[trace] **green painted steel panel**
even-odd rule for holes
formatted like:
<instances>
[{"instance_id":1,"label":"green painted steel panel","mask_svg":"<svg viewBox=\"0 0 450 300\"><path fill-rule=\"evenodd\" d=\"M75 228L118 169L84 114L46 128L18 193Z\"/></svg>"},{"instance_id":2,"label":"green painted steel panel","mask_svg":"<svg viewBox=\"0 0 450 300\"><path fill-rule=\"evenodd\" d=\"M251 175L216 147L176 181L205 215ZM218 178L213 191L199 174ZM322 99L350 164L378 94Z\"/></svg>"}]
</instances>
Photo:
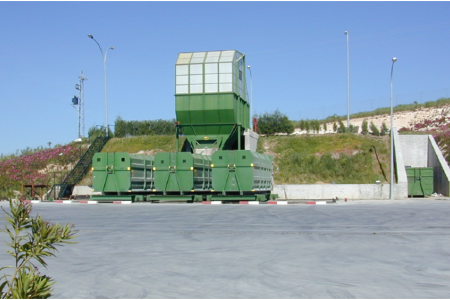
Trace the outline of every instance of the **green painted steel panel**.
<instances>
[{"instance_id":1,"label":"green painted steel panel","mask_svg":"<svg viewBox=\"0 0 450 300\"><path fill-rule=\"evenodd\" d=\"M225 151L219 150L212 155L213 166L213 187L216 192L241 192L264 191L272 190L273 167L272 166L272 156L266 155L248 150Z\"/></svg>"},{"instance_id":2,"label":"green painted steel panel","mask_svg":"<svg viewBox=\"0 0 450 300\"><path fill-rule=\"evenodd\" d=\"M434 168L406 168L407 175L408 179L408 196L428 196L432 194L434 189Z\"/></svg>"},{"instance_id":3,"label":"green painted steel panel","mask_svg":"<svg viewBox=\"0 0 450 300\"><path fill-rule=\"evenodd\" d=\"M208 156L194 154L187 152L180 152L174 153L162 152L155 155L155 190L158 192L172 193L173 192L190 192L194 190L210 190L211 188L212 173L210 164L212 159Z\"/></svg>"},{"instance_id":4,"label":"green painted steel panel","mask_svg":"<svg viewBox=\"0 0 450 300\"><path fill-rule=\"evenodd\" d=\"M129 153L96 153L93 158L93 187L96 192L111 192L126 191L130 189L130 171L123 166L127 163L121 160L127 160L129 164Z\"/></svg>"},{"instance_id":5,"label":"green painted steel panel","mask_svg":"<svg viewBox=\"0 0 450 300\"><path fill-rule=\"evenodd\" d=\"M123 152L116 152L114 153L96 153L93 158L93 187L96 192L111 193L124 193L133 190L145 190L153 188L153 172L152 170L154 157L127 153Z\"/></svg>"},{"instance_id":6,"label":"green painted steel panel","mask_svg":"<svg viewBox=\"0 0 450 300\"><path fill-rule=\"evenodd\" d=\"M177 60L175 73L176 99L176 115L178 126L193 148L210 148L232 150L238 149L240 143L236 144L237 138L241 136L244 130L250 127L249 105L247 101L247 91L245 73L245 59L244 55L234 50L202 52L188 53L180 53ZM218 88L215 92L207 87L217 84Z\"/></svg>"}]
</instances>

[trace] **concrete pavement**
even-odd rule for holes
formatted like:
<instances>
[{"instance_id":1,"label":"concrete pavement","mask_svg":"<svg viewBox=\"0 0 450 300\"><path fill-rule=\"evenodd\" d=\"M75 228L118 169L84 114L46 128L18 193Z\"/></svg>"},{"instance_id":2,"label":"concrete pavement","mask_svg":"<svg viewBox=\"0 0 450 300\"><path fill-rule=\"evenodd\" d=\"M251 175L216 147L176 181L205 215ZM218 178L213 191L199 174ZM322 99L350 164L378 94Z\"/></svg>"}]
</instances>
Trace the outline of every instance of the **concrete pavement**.
<instances>
[{"instance_id":1,"label":"concrete pavement","mask_svg":"<svg viewBox=\"0 0 450 300\"><path fill-rule=\"evenodd\" d=\"M223 205L135 203L131 205L101 204L97 205L43 203L33 204L33 212L52 222L74 223L78 231L77 244L60 247L56 258L48 259L49 268L41 271L56 280L54 298L450 298L450 200L412 199L411 200L339 201L335 204L323 205ZM0 264L4 266L12 262L3 243L0 247ZM1 233L2 240L6 240L6 233Z\"/></svg>"}]
</instances>

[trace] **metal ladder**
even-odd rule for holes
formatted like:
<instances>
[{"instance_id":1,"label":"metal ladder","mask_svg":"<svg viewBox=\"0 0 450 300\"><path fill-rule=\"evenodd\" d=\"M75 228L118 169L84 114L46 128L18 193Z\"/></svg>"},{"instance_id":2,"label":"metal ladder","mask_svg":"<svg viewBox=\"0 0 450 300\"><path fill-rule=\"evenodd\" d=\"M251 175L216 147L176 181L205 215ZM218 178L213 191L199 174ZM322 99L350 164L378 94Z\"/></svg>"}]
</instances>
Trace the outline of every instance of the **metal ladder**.
<instances>
[{"instance_id":1,"label":"metal ladder","mask_svg":"<svg viewBox=\"0 0 450 300\"><path fill-rule=\"evenodd\" d=\"M62 183L58 185L60 187L57 198L60 199L64 198L66 195L71 194L74 186L79 182L90 168L92 163L92 159L95 153L100 152L109 139L109 136L98 136L92 143L88 149L83 155L75 166L71 171L65 178ZM51 192L47 195L52 195L56 185L53 185Z\"/></svg>"}]
</instances>

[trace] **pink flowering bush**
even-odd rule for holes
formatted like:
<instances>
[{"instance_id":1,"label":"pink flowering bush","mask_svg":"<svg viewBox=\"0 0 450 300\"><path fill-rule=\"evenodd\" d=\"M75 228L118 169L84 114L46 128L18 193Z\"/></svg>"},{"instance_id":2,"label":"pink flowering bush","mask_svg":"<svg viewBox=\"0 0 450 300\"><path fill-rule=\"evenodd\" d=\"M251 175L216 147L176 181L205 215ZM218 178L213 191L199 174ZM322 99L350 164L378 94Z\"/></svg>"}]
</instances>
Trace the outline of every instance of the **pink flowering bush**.
<instances>
[{"instance_id":1,"label":"pink flowering bush","mask_svg":"<svg viewBox=\"0 0 450 300\"><path fill-rule=\"evenodd\" d=\"M0 161L0 199L6 197L10 198L12 190L16 190L20 191L22 184L39 184L52 185L55 176L59 181L61 177L66 174L61 174L61 170L56 176L55 171L49 170L48 166L52 164L59 166L65 166L76 163L79 159L83 149L80 150L79 146L76 147L70 144L58 148L48 149L29 155L19 156L8 160ZM69 169L65 171L66 173L71 170Z\"/></svg>"}]
</instances>

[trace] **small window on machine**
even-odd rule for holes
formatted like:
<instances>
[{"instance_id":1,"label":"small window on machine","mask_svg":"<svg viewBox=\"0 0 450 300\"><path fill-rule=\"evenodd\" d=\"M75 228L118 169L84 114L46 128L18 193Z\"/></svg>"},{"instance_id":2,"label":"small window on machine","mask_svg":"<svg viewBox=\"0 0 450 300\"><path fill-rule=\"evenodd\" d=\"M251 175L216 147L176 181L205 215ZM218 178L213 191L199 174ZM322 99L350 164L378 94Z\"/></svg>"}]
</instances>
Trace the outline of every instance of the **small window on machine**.
<instances>
[{"instance_id":1,"label":"small window on machine","mask_svg":"<svg viewBox=\"0 0 450 300\"><path fill-rule=\"evenodd\" d=\"M223 157L221 156L219 156L219 159L223 159Z\"/></svg>"},{"instance_id":2,"label":"small window on machine","mask_svg":"<svg viewBox=\"0 0 450 300\"><path fill-rule=\"evenodd\" d=\"M125 158L121 158L121 161L124 162L125 162Z\"/></svg>"},{"instance_id":3,"label":"small window on machine","mask_svg":"<svg viewBox=\"0 0 450 300\"><path fill-rule=\"evenodd\" d=\"M97 158L97 162L100 162L101 160L101 158Z\"/></svg>"},{"instance_id":4,"label":"small window on machine","mask_svg":"<svg viewBox=\"0 0 450 300\"><path fill-rule=\"evenodd\" d=\"M161 164L164 164L164 160L161 160Z\"/></svg>"},{"instance_id":5,"label":"small window on machine","mask_svg":"<svg viewBox=\"0 0 450 300\"><path fill-rule=\"evenodd\" d=\"M186 163L186 160L183 160L183 163Z\"/></svg>"},{"instance_id":6,"label":"small window on machine","mask_svg":"<svg viewBox=\"0 0 450 300\"><path fill-rule=\"evenodd\" d=\"M242 159L246 159L246 156L242 156Z\"/></svg>"}]
</instances>

